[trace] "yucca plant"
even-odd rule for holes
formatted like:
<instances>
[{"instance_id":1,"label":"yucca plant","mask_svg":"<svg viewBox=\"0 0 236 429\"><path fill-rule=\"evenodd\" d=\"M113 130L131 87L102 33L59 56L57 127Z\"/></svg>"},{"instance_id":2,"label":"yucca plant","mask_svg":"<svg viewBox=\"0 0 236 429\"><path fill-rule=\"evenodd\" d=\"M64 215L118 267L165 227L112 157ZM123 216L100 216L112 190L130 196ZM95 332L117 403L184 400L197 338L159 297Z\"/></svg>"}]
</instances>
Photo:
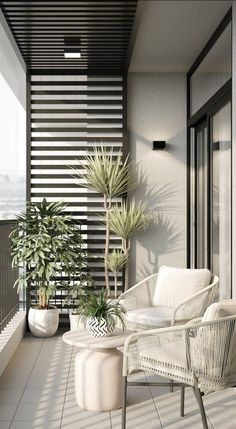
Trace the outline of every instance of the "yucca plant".
<instances>
[{"instance_id":1,"label":"yucca plant","mask_svg":"<svg viewBox=\"0 0 236 429\"><path fill-rule=\"evenodd\" d=\"M12 266L21 268L21 272L14 286L18 285L18 289L29 287L32 290L36 290L37 292L40 310L49 308L49 301L57 286L59 278L63 275L68 277L68 284L70 284L70 279L76 276L81 279L81 284L78 279L78 285L85 285L86 275L86 255L79 225L69 216L65 214L66 203L59 201L50 203L44 198L40 203L29 203L25 212L18 216L16 228L11 232L12 248Z\"/></svg>"},{"instance_id":2,"label":"yucca plant","mask_svg":"<svg viewBox=\"0 0 236 429\"><path fill-rule=\"evenodd\" d=\"M88 321L92 321L92 319L96 319L98 323L101 322L102 324L106 323L107 327L114 329L117 318L120 322L124 330L125 325L124 320L124 314L126 313L126 309L117 301L112 300L108 298L106 289L102 289L99 293L90 292L86 298L81 298L79 303L77 309L78 318L86 325Z\"/></svg>"},{"instance_id":3,"label":"yucca plant","mask_svg":"<svg viewBox=\"0 0 236 429\"><path fill-rule=\"evenodd\" d=\"M83 184L87 188L103 195L104 199L106 232L104 262L105 272L105 284L108 296L110 295L109 273L107 263L109 252L110 231L109 224L109 215L112 205L112 200L115 198L124 196L129 191L135 188L137 185L136 166L133 162L129 162L129 158L128 155L123 162L121 151L117 154L102 147L100 148L94 148L94 154L84 157L83 171L79 170L73 169L73 177L78 181L80 181L79 185Z\"/></svg>"},{"instance_id":4,"label":"yucca plant","mask_svg":"<svg viewBox=\"0 0 236 429\"><path fill-rule=\"evenodd\" d=\"M114 278L114 294L115 298L117 298L118 280L118 275L121 269L125 266L127 261L127 257L122 250L113 250L108 256L107 261L107 265L109 270L113 272Z\"/></svg>"},{"instance_id":5,"label":"yucca plant","mask_svg":"<svg viewBox=\"0 0 236 429\"><path fill-rule=\"evenodd\" d=\"M153 220L153 216L146 214L146 203L142 203L140 202L136 204L134 199L129 203L124 201L121 205L114 205L109 213L109 217L108 219L110 230L122 238L122 248L126 259L125 266L125 290L127 290L129 286L129 258L130 250L131 238L134 234L147 228Z\"/></svg>"}]
</instances>

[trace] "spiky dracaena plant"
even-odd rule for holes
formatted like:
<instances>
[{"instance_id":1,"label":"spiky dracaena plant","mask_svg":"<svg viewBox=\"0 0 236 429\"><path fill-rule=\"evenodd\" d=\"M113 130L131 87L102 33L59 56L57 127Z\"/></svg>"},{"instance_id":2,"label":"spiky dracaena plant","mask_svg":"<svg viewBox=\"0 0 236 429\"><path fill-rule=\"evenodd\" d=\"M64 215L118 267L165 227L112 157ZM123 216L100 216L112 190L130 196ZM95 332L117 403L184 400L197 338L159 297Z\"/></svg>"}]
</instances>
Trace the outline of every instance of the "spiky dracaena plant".
<instances>
[{"instance_id":1,"label":"spiky dracaena plant","mask_svg":"<svg viewBox=\"0 0 236 429\"><path fill-rule=\"evenodd\" d=\"M110 293L109 274L107 262L109 252L110 231L109 224L109 213L111 209L113 199L115 198L124 196L127 192L135 188L137 184L136 166L133 162L129 162L129 156L123 161L121 152L115 153L107 150L103 147L100 148L94 148L94 154L84 157L83 171L72 168L74 178L79 181L79 185L83 184L87 188L103 195L104 199L105 219L106 231L104 263L105 269L105 283L108 297Z\"/></svg>"},{"instance_id":2,"label":"spiky dracaena plant","mask_svg":"<svg viewBox=\"0 0 236 429\"><path fill-rule=\"evenodd\" d=\"M115 298L117 298L118 280L118 276L121 269L125 266L127 261L127 257L122 250L113 250L108 256L107 263L108 269L113 272L114 278L115 288L114 292Z\"/></svg>"},{"instance_id":3,"label":"spiky dracaena plant","mask_svg":"<svg viewBox=\"0 0 236 429\"><path fill-rule=\"evenodd\" d=\"M18 284L18 289L29 286L32 290L36 289L39 300L39 308L48 308L50 298L53 294L57 285L55 278L64 275L68 277L68 285L75 274L80 280L80 287L86 283L86 255L79 225L69 216L64 213L66 206L63 201L48 203L45 197L41 203L29 203L26 212L18 216L18 220L17 227L11 232L12 248L12 266L22 268L21 273L15 284Z\"/></svg>"},{"instance_id":4,"label":"spiky dracaena plant","mask_svg":"<svg viewBox=\"0 0 236 429\"><path fill-rule=\"evenodd\" d=\"M126 258L125 269L125 290L127 290L129 286L129 262L130 246L131 238L134 234L138 232L146 229L154 219L152 215L145 213L146 207L146 203L135 203L135 199L130 202L131 203L123 202L120 207L119 205L114 205L109 213L109 224L110 230L122 238L122 246L124 254Z\"/></svg>"}]
</instances>

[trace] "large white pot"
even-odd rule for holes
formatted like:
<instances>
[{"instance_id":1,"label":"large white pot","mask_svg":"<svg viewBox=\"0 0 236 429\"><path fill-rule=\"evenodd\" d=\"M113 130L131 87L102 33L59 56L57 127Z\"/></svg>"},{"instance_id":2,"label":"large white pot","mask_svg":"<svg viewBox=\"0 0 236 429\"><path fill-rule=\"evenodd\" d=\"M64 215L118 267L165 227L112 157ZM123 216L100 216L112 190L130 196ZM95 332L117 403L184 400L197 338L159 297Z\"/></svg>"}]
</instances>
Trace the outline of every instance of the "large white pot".
<instances>
[{"instance_id":1,"label":"large white pot","mask_svg":"<svg viewBox=\"0 0 236 429\"><path fill-rule=\"evenodd\" d=\"M49 337L53 336L56 332L58 328L59 322L59 312L57 308L43 309L34 308L30 308L28 316L28 321L30 330L33 335L37 337Z\"/></svg>"}]
</instances>

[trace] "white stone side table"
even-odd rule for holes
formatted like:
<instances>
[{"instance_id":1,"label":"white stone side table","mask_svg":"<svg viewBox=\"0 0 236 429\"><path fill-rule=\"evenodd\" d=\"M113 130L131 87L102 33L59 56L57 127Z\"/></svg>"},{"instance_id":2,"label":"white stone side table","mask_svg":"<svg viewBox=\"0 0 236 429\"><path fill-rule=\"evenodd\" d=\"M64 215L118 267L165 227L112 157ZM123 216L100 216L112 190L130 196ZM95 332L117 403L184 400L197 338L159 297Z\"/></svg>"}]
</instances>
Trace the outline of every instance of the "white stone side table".
<instances>
[{"instance_id":1,"label":"white stone side table","mask_svg":"<svg viewBox=\"0 0 236 429\"><path fill-rule=\"evenodd\" d=\"M66 332L63 336L63 341L71 345L82 349L77 354L75 358L75 396L78 406L84 409L94 411L111 411L122 407L122 372L123 354L117 348L123 346L126 339L133 331L124 331L116 329L111 336L100 338L95 338L85 331L77 330Z\"/></svg>"}]
</instances>

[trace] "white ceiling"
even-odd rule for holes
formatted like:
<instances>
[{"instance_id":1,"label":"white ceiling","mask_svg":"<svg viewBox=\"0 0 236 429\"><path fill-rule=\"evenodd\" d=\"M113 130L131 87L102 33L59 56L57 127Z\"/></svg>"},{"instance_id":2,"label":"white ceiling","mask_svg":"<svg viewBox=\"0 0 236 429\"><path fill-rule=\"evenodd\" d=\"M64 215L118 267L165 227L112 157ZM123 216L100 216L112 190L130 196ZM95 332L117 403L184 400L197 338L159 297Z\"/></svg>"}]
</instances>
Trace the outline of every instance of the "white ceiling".
<instances>
[{"instance_id":1,"label":"white ceiling","mask_svg":"<svg viewBox=\"0 0 236 429\"><path fill-rule=\"evenodd\" d=\"M207 1L203 0L199 1L179 0L180 1L158 0L141 0L142 13L133 53L129 70L131 72L187 72L190 67L222 19L232 5L232 1L227 0L225 1Z\"/></svg>"}]
</instances>

